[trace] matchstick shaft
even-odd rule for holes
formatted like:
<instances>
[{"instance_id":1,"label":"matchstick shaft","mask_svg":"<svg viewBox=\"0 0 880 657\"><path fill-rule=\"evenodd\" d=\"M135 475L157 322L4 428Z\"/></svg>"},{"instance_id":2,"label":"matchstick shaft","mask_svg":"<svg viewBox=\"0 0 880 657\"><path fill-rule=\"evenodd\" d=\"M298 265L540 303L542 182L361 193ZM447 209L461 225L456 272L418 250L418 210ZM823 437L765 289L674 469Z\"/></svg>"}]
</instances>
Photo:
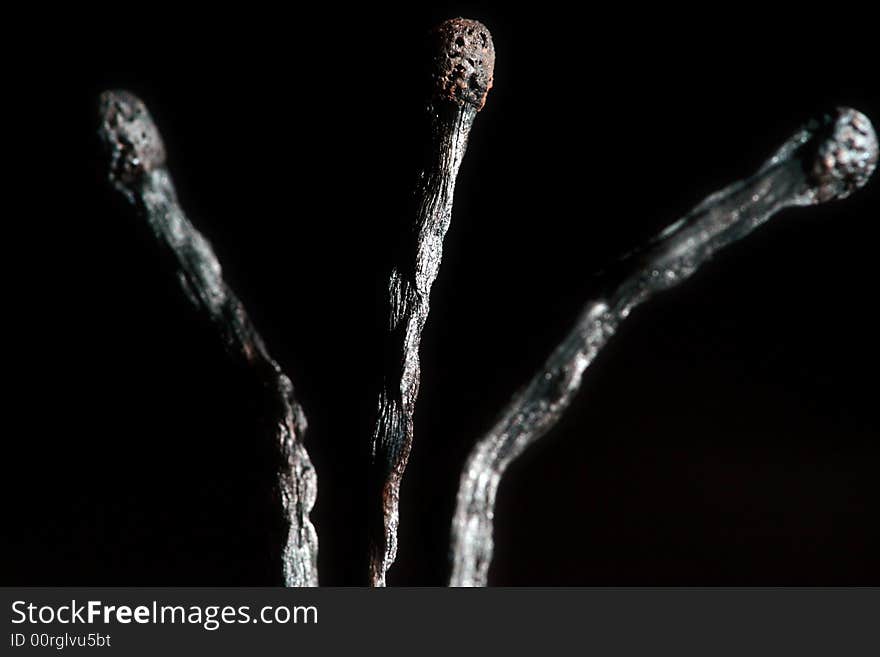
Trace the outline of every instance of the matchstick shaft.
<instances>
[{"instance_id":1,"label":"matchstick shaft","mask_svg":"<svg viewBox=\"0 0 880 657\"><path fill-rule=\"evenodd\" d=\"M110 180L149 225L158 241L165 245L175 256L181 285L191 302L212 320L230 353L253 369L271 397L275 415L276 437L281 463L279 469L279 485L288 537L282 555L284 581L287 586L317 586L317 534L308 517L316 498L317 479L303 441L307 425L305 416L295 397L291 381L270 355L241 302L223 279L221 267L209 243L187 218L178 201L171 177L164 163L164 150L159 133L142 102L127 92L106 92L101 99L101 136L110 151Z\"/></svg>"},{"instance_id":2,"label":"matchstick shaft","mask_svg":"<svg viewBox=\"0 0 880 657\"><path fill-rule=\"evenodd\" d=\"M853 110L839 110L835 122L797 133L753 176L708 197L683 218L667 228L641 252L627 260L628 269L602 298L589 302L572 331L565 337L531 381L516 394L492 429L475 445L462 472L452 530L453 569L450 586L485 586L493 550L493 516L498 485L509 464L557 423L578 391L584 371L636 306L687 279L719 249L740 239L785 207L810 205L834 198L843 198L866 181L877 163L877 140L867 119Z\"/></svg>"},{"instance_id":3,"label":"matchstick shaft","mask_svg":"<svg viewBox=\"0 0 880 657\"><path fill-rule=\"evenodd\" d=\"M369 494L369 575L372 586L385 586L387 571L396 558L400 487L413 442L413 417L420 379L419 349L422 331L428 316L430 290L439 270L444 237L450 223L456 177L466 150L468 136L476 115L484 105L488 91L492 87L495 55L492 39L487 27L475 20L455 18L443 22L432 31L429 37L431 97L428 107L431 123L430 159L422 172L416 192L416 214L409 242L391 274L388 290L388 328L385 353L387 365L376 407L376 424L372 435Z\"/></svg>"},{"instance_id":4,"label":"matchstick shaft","mask_svg":"<svg viewBox=\"0 0 880 657\"><path fill-rule=\"evenodd\" d=\"M419 348L422 332L428 317L430 291L438 272L442 256L443 241L451 219L456 178L466 149L469 132L478 111L468 103L461 106L447 104L436 108L432 120L433 160L422 174L416 194L417 214L405 256L392 271L388 287L388 300L387 369L377 403L377 418L371 441L371 493L381 496L381 519L371 524L370 580L373 586L384 586L386 573L396 556L400 485L413 443L413 418L420 380Z\"/></svg>"}]
</instances>

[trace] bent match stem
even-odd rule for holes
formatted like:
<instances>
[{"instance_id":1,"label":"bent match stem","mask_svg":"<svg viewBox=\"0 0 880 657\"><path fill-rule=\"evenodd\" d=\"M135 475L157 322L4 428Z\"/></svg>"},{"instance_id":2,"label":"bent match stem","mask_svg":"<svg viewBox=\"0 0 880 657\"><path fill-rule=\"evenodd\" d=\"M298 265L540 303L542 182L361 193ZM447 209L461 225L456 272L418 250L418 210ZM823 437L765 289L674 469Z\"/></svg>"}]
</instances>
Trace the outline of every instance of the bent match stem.
<instances>
[{"instance_id":1,"label":"bent match stem","mask_svg":"<svg viewBox=\"0 0 880 657\"><path fill-rule=\"evenodd\" d=\"M230 353L251 368L269 391L275 410L276 439L281 461L278 481L288 535L282 556L284 581L287 586L317 586L317 534L308 516L316 499L317 477L303 442L307 426L305 415L295 397L291 381L271 356L241 303L223 279L221 267L209 243L190 222L179 205L171 178L165 164L165 149L159 132L142 101L126 91L108 91L101 95L99 134L107 149L109 160L108 179L149 225L158 240L176 256L179 282L190 301L212 320Z\"/></svg>"},{"instance_id":2,"label":"bent match stem","mask_svg":"<svg viewBox=\"0 0 880 657\"><path fill-rule=\"evenodd\" d=\"M462 472L452 527L453 566L450 586L485 586L493 549L493 516L498 485L509 464L558 422L579 388L584 371L636 306L687 279L718 250L742 238L782 209L795 206L806 206L844 197L865 184L877 164L877 138L867 117L846 107L798 132L755 174L708 197L684 217L667 228L638 253L627 259L625 272L604 296L587 304L578 321L530 382L515 395L492 429L476 443Z\"/></svg>"}]
</instances>

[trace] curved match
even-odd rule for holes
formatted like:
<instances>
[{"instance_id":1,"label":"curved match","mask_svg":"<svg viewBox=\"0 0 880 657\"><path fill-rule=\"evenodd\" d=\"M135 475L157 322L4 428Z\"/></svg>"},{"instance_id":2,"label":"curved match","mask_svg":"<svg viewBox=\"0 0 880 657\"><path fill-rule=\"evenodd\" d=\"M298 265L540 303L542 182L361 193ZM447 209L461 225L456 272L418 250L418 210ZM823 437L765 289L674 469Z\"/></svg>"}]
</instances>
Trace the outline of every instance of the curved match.
<instances>
[{"instance_id":1,"label":"curved match","mask_svg":"<svg viewBox=\"0 0 880 657\"><path fill-rule=\"evenodd\" d=\"M489 30L477 21L458 18L445 21L432 31L432 96L428 107L431 123L431 159L423 171L416 191L417 213L412 240L392 272L388 287L388 350L391 355L377 404L377 417L371 444L371 498L378 497L382 504L370 518L370 581L373 586L384 586L387 571L396 557L400 483L409 457L413 438L413 416L420 378L419 349L421 334L429 312L429 295L440 265L444 237L450 223L456 177L465 152L469 133L475 117L484 104L493 79L494 48Z\"/></svg>"},{"instance_id":2,"label":"curved match","mask_svg":"<svg viewBox=\"0 0 880 657\"><path fill-rule=\"evenodd\" d=\"M534 378L514 396L491 431L476 443L462 472L452 528L453 569L450 586L485 586L493 549L493 518L497 488L507 466L529 446L553 427L570 404L579 387L583 373L635 306L688 278L719 249L743 237L782 209L842 199L865 184L877 166L878 140L869 119L853 109L842 108L821 121L812 123L792 137L752 176L708 197L688 214L661 232L647 247L629 261L628 270L605 297L588 303L572 331L557 347Z\"/></svg>"},{"instance_id":3,"label":"curved match","mask_svg":"<svg viewBox=\"0 0 880 657\"><path fill-rule=\"evenodd\" d=\"M148 223L157 239L168 247L176 257L180 283L188 297L198 309L208 315L221 334L229 351L252 368L270 392L277 407L277 440L282 463L279 468L279 483L288 535L282 557L285 585L290 586L317 586L317 534L308 517L316 498L317 478L303 442L307 425L305 415L295 398L292 383L269 353L241 303L223 279L221 267L209 243L188 220L178 202L173 184L165 163L165 149L159 132L142 101L127 91L109 91L101 94L99 134L108 152L108 179L127 199Z\"/></svg>"}]
</instances>

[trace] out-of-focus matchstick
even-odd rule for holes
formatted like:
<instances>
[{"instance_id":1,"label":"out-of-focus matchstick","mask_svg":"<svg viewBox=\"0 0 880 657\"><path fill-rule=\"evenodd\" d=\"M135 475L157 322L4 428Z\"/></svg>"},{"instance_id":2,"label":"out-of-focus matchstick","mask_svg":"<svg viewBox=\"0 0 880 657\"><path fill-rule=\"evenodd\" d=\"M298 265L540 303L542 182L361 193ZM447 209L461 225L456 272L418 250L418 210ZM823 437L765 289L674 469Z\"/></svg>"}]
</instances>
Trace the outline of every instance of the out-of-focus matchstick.
<instances>
[{"instance_id":1,"label":"out-of-focus matchstick","mask_svg":"<svg viewBox=\"0 0 880 657\"><path fill-rule=\"evenodd\" d=\"M101 94L99 134L106 147L108 158L108 179L129 201L139 216L146 220L158 241L167 246L176 258L180 283L192 303L210 318L222 337L229 352L255 371L271 398L275 412L276 438L280 461L278 479L287 538L282 556L284 581L287 586L317 586L317 534L308 517L316 499L317 479L303 440L307 425L305 415L295 398L292 383L269 353L241 303L223 279L221 267L209 243L188 220L179 204L165 160L165 148L158 129L142 101L127 91L109 91Z\"/></svg>"},{"instance_id":2,"label":"out-of-focus matchstick","mask_svg":"<svg viewBox=\"0 0 880 657\"><path fill-rule=\"evenodd\" d=\"M572 331L558 346L528 384L517 393L489 432L475 444L461 475L456 508L452 524L452 567L450 586L485 586L493 551L493 519L497 488L509 464L555 425L570 404L581 383L583 372L636 306L689 277L719 249L740 239L784 208L812 205L835 199L842 199L865 184L877 165L878 141L869 119L853 109L843 108L803 129L786 142L756 174L711 195L680 220L669 226L641 251L626 260L626 271L609 288L608 295L588 303ZM543 531L537 518L535 531Z\"/></svg>"}]
</instances>

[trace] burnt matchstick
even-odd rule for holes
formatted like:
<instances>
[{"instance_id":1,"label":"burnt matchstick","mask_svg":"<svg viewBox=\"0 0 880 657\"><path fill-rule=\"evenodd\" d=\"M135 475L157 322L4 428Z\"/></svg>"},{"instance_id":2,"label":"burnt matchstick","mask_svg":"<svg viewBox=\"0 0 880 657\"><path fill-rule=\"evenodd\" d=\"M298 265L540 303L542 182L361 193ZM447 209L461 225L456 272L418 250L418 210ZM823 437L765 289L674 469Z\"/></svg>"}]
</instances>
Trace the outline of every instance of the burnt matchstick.
<instances>
[{"instance_id":1,"label":"burnt matchstick","mask_svg":"<svg viewBox=\"0 0 880 657\"><path fill-rule=\"evenodd\" d=\"M165 150L159 131L141 100L126 91L109 91L101 94L99 134L108 152L108 179L149 225L158 241L164 244L175 256L181 285L192 303L209 317L221 335L229 352L253 370L270 395L275 414L276 437L280 460L278 480L288 538L282 555L284 581L287 586L317 586L317 534L308 517L316 499L317 479L303 440L307 425L305 415L295 398L292 383L269 353L241 303L223 279L221 267L209 243L188 220L179 204L165 160Z\"/></svg>"},{"instance_id":2,"label":"burnt matchstick","mask_svg":"<svg viewBox=\"0 0 880 657\"><path fill-rule=\"evenodd\" d=\"M664 230L638 254L626 260L626 271L603 297L588 303L576 324L528 384L515 395L494 426L474 447L462 472L452 528L453 569L450 586L485 586L493 549L493 518L497 488L505 471L512 461L556 424L575 396L586 368L636 306L688 278L719 249L743 237L781 210L795 206L806 206L843 198L864 185L875 169L878 157L877 137L868 118L853 109L838 109L834 115L808 126L789 139L757 173L710 196L681 219Z\"/></svg>"},{"instance_id":3,"label":"burnt matchstick","mask_svg":"<svg viewBox=\"0 0 880 657\"><path fill-rule=\"evenodd\" d=\"M370 581L373 586L384 586L387 571L396 557L400 483L412 448L414 410L420 379L419 350L421 334L428 316L430 290L439 270L444 237L450 223L456 179L474 119L484 104L493 79L494 48L488 28L476 21L458 18L445 21L431 32L432 57L431 68L432 94L428 109L431 125L430 161L423 171L415 194L417 211L410 241L392 272L388 286L388 326L387 341L389 357L377 405L376 422L371 442L370 505L377 496L381 508L370 507Z\"/></svg>"}]
</instances>

